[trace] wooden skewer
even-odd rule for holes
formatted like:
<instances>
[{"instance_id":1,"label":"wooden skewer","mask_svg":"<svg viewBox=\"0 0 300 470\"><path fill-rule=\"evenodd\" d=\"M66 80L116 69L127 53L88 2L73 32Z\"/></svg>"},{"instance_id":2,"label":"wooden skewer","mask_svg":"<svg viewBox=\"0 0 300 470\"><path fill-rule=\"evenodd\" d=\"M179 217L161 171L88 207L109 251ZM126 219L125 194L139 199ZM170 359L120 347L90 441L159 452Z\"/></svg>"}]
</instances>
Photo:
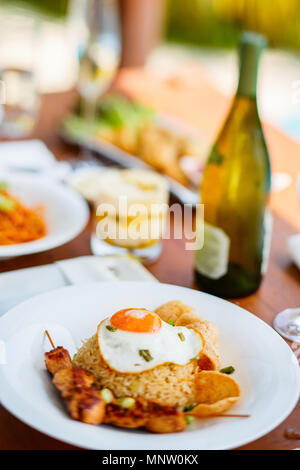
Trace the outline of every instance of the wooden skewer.
<instances>
[{"instance_id":1,"label":"wooden skewer","mask_svg":"<svg viewBox=\"0 0 300 470\"><path fill-rule=\"evenodd\" d=\"M55 349L55 346L49 333L48 330L45 330L45 334L46 334L53 349Z\"/></svg>"},{"instance_id":2,"label":"wooden skewer","mask_svg":"<svg viewBox=\"0 0 300 470\"><path fill-rule=\"evenodd\" d=\"M241 418L248 418L252 415L248 414L219 414L215 415L211 415L214 417L224 417Z\"/></svg>"},{"instance_id":3,"label":"wooden skewer","mask_svg":"<svg viewBox=\"0 0 300 470\"><path fill-rule=\"evenodd\" d=\"M202 416L202 418L206 418L211 417L222 417L239 418L248 418L252 415L248 414L216 414L214 415ZM191 413L185 413L186 416L193 416L199 418L201 418L200 416L196 416L195 414Z\"/></svg>"}]
</instances>

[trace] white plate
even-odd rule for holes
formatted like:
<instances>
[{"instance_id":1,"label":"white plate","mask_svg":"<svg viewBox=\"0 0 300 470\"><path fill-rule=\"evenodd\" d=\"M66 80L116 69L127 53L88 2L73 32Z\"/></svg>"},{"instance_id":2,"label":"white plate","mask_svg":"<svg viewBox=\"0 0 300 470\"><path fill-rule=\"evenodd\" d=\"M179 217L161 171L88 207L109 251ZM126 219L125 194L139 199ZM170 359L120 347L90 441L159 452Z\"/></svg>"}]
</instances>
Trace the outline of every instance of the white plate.
<instances>
[{"instance_id":1,"label":"white plate","mask_svg":"<svg viewBox=\"0 0 300 470\"><path fill-rule=\"evenodd\" d=\"M78 446L94 449L226 449L240 446L258 438L270 431L286 418L295 406L299 396L300 381L297 360L289 347L273 329L253 315L233 304L198 291L171 285L139 282L120 282L116 283L101 283L63 288L35 297L14 308L0 319L0 337L6 344L6 365L0 366L0 396L4 406L20 419L35 428L53 437ZM44 330L48 329L57 345L62 345L74 352L74 343L79 348L81 340L95 333L97 324L105 317L124 307L144 307L152 309L171 299L179 299L193 306L203 317L216 323L220 330L220 342L223 366L233 365L236 370L234 376L241 385L242 395L241 401L232 408L233 413L251 413L251 418L212 418L198 421L182 433L158 435L139 430L126 430L103 425L93 426L71 420L64 409L63 404L54 389L43 364L43 349L46 344Z\"/></svg>"},{"instance_id":2,"label":"white plate","mask_svg":"<svg viewBox=\"0 0 300 470\"><path fill-rule=\"evenodd\" d=\"M32 242L2 246L0 244L0 259L19 256L41 252L57 247L69 241L77 236L84 228L88 220L89 214L89 210L87 205L83 198L73 190L51 179L37 175L6 173L0 172L0 180L7 182L9 191L29 207L33 207L40 206L44 209L47 228L47 233L45 237Z\"/></svg>"}]
</instances>

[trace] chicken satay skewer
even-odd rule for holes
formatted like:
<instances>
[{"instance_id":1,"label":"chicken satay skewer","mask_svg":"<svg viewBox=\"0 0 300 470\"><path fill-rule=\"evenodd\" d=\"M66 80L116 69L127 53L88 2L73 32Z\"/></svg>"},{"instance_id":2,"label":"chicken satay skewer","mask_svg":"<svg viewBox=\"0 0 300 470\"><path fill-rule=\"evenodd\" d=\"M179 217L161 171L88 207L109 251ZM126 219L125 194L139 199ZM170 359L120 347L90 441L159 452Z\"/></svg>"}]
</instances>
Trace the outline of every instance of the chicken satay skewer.
<instances>
[{"instance_id":1,"label":"chicken satay skewer","mask_svg":"<svg viewBox=\"0 0 300 470\"><path fill-rule=\"evenodd\" d=\"M53 349L45 354L45 361L47 369L53 377L52 382L66 402L67 408L72 418L88 424L99 424L103 421L105 414L105 404L104 399L100 398L99 393L94 387L94 378L92 374L84 369L78 368L73 366L69 351L60 346L56 348L47 329L45 332Z\"/></svg>"},{"instance_id":2,"label":"chicken satay skewer","mask_svg":"<svg viewBox=\"0 0 300 470\"><path fill-rule=\"evenodd\" d=\"M53 349L48 352L44 353L46 367L49 373L53 376L61 369L68 368L72 368L72 363L71 358L68 351L62 347L55 347L55 345L48 330L45 330L45 334L47 337Z\"/></svg>"}]
</instances>

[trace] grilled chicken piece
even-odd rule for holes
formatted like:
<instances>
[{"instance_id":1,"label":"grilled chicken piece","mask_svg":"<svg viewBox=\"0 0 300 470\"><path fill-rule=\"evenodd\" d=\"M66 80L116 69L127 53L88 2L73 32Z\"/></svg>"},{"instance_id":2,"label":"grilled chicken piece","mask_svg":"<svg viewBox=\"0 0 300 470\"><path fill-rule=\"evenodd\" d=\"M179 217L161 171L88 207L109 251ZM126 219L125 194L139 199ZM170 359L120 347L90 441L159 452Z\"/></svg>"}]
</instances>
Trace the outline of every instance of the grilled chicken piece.
<instances>
[{"instance_id":1,"label":"grilled chicken piece","mask_svg":"<svg viewBox=\"0 0 300 470\"><path fill-rule=\"evenodd\" d=\"M72 368L72 361L68 351L62 347L60 346L46 353L45 352L44 358L45 356L45 362L47 370L53 375L61 369Z\"/></svg>"},{"instance_id":2,"label":"grilled chicken piece","mask_svg":"<svg viewBox=\"0 0 300 470\"><path fill-rule=\"evenodd\" d=\"M70 397L73 393L75 391L79 389L92 387L95 382L94 377L92 373L86 370L79 368L73 367L69 368L61 369L55 373L52 381L55 386L59 391L64 399Z\"/></svg>"},{"instance_id":3,"label":"grilled chicken piece","mask_svg":"<svg viewBox=\"0 0 300 470\"><path fill-rule=\"evenodd\" d=\"M105 402L100 398L99 393L96 389L90 388L83 388L74 391L71 396L67 400L67 404L68 410L72 418L79 421L89 424L99 424L103 421L105 414Z\"/></svg>"},{"instance_id":4,"label":"grilled chicken piece","mask_svg":"<svg viewBox=\"0 0 300 470\"><path fill-rule=\"evenodd\" d=\"M106 414L103 422L107 424L111 424L119 427L132 428L146 427L149 431L157 433L167 433L183 431L187 426L184 414L181 410L177 408L159 405L141 398L137 398L133 407L129 409L124 409L117 403L113 403L106 405Z\"/></svg>"},{"instance_id":5,"label":"grilled chicken piece","mask_svg":"<svg viewBox=\"0 0 300 470\"><path fill-rule=\"evenodd\" d=\"M172 407L164 406L154 403L149 403L149 414L148 419L145 426L147 430L156 433L166 433L179 432L185 430L187 425L183 411L177 408Z\"/></svg>"},{"instance_id":6,"label":"grilled chicken piece","mask_svg":"<svg viewBox=\"0 0 300 470\"><path fill-rule=\"evenodd\" d=\"M104 423L126 428L137 428L145 426L147 421L148 415L147 411L148 407L147 400L141 398L137 398L133 407L129 409L123 408L117 403L111 403L106 405L106 411L104 421Z\"/></svg>"}]
</instances>

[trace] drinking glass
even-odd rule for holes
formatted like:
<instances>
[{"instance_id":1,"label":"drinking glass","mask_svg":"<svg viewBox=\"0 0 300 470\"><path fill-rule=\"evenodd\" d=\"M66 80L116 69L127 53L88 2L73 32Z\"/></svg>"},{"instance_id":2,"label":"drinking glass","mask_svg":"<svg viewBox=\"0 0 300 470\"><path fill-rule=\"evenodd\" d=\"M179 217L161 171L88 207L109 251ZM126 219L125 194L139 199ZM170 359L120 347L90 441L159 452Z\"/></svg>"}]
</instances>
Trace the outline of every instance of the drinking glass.
<instances>
[{"instance_id":1,"label":"drinking glass","mask_svg":"<svg viewBox=\"0 0 300 470\"><path fill-rule=\"evenodd\" d=\"M162 246L161 241L167 220L169 194L168 185L164 177L149 170L131 169L124 170L114 169L103 170L103 175L98 182L99 191L98 200L95 205L94 232L91 239L91 249L94 255L100 255L130 253L144 262L154 261L160 254Z\"/></svg>"},{"instance_id":2,"label":"drinking glass","mask_svg":"<svg viewBox=\"0 0 300 470\"><path fill-rule=\"evenodd\" d=\"M77 88L82 99L83 113L84 117L91 120L95 117L96 103L98 98L108 89L114 78L117 69L119 65L121 50L120 27L118 0L86 0L84 13L85 23L84 29L85 41L81 46L79 52L79 74Z\"/></svg>"},{"instance_id":3,"label":"drinking glass","mask_svg":"<svg viewBox=\"0 0 300 470\"><path fill-rule=\"evenodd\" d=\"M1 8L0 13L0 114L0 132L3 137L14 138L25 137L31 133L35 125L37 118L39 104L39 100L35 80L35 46L37 27L38 26L37 19L20 9Z\"/></svg>"},{"instance_id":4,"label":"drinking glass","mask_svg":"<svg viewBox=\"0 0 300 470\"><path fill-rule=\"evenodd\" d=\"M285 338L297 343L300 343L300 308L289 308L277 314L273 321L273 325L277 332ZM289 238L288 243L288 249L291 255L299 250L299 241L300 235L294 235ZM300 199L300 174L298 177L298 196Z\"/></svg>"},{"instance_id":5,"label":"drinking glass","mask_svg":"<svg viewBox=\"0 0 300 470\"><path fill-rule=\"evenodd\" d=\"M296 342L300 342L300 308L295 309L287 309L283 311L276 315L273 323L274 327L278 333L287 339Z\"/></svg>"}]
</instances>

